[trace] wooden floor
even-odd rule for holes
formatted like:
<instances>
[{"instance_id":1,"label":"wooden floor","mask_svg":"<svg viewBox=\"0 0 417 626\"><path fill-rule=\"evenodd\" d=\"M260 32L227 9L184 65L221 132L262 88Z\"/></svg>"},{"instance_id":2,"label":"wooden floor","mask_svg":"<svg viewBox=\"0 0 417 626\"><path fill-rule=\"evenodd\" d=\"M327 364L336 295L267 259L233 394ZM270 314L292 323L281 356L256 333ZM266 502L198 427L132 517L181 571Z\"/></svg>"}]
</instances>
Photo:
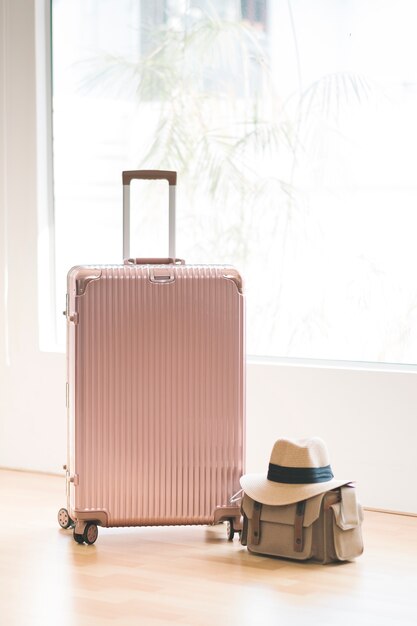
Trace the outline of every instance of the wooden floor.
<instances>
[{"instance_id":1,"label":"wooden floor","mask_svg":"<svg viewBox=\"0 0 417 626\"><path fill-rule=\"evenodd\" d=\"M289 562L250 555L238 542L228 543L225 538L225 526L121 529L100 529L97 543L92 546L78 545L73 541L71 532L59 528L56 519L57 510L65 505L64 478L43 475L0 470L0 622L1 626L163 625L172 624L196 626L309 625L417 625L417 518L371 512L366 513L364 528L365 553L354 564L324 565Z\"/></svg>"}]
</instances>

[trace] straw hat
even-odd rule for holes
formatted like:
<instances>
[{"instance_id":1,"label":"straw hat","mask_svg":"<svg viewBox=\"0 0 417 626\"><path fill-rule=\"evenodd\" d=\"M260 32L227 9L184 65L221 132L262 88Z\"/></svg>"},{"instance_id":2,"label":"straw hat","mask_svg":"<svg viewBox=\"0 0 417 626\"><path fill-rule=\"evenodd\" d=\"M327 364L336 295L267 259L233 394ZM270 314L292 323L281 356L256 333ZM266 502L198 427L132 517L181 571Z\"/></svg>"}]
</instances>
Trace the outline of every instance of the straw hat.
<instances>
[{"instance_id":1,"label":"straw hat","mask_svg":"<svg viewBox=\"0 0 417 626\"><path fill-rule=\"evenodd\" d=\"M273 446L267 475L263 474L245 474L240 481L241 487L248 496L262 504L271 505L286 505L306 499L336 488L349 483L351 480L335 480L329 462L329 455L324 441L317 437L308 439L294 440L282 438L277 440Z\"/></svg>"}]
</instances>

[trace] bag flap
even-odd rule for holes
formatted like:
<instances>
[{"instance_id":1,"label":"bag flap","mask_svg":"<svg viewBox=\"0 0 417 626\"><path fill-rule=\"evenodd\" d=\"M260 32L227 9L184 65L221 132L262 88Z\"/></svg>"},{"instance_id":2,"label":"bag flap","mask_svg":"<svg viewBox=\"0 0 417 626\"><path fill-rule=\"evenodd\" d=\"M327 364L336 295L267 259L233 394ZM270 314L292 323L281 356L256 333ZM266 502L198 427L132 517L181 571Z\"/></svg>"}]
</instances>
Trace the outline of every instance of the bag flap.
<instances>
[{"instance_id":1,"label":"bag flap","mask_svg":"<svg viewBox=\"0 0 417 626\"><path fill-rule=\"evenodd\" d=\"M275 506L262 504L261 521L281 524L294 525L297 503L294 503L289 505ZM325 494L323 493L306 500L306 504L304 516L303 526L308 527L319 517L322 501ZM242 503L242 508L248 519L252 519L253 513L254 501L245 493Z\"/></svg>"},{"instance_id":2,"label":"bag flap","mask_svg":"<svg viewBox=\"0 0 417 626\"><path fill-rule=\"evenodd\" d=\"M363 520L363 510L361 506L357 501L355 488L351 486L346 486L341 488L341 501L331 506L333 510L335 521L339 528L343 530L349 530L355 528L361 524Z\"/></svg>"}]
</instances>

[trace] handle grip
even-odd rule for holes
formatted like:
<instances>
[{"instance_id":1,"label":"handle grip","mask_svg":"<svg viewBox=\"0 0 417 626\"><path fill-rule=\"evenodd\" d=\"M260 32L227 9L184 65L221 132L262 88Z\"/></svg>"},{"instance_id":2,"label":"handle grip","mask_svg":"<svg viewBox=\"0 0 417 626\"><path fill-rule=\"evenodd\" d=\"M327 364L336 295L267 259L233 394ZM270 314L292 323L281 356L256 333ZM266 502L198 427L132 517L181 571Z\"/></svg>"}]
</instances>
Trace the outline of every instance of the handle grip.
<instances>
[{"instance_id":1,"label":"handle grip","mask_svg":"<svg viewBox=\"0 0 417 626\"><path fill-rule=\"evenodd\" d=\"M169 257L175 259L176 232L175 229L176 188L177 172L173 171L159 170L132 170L132 171L122 171L123 191L123 257L125 260L130 258L130 184L132 180L167 180L169 184Z\"/></svg>"},{"instance_id":2,"label":"handle grip","mask_svg":"<svg viewBox=\"0 0 417 626\"><path fill-rule=\"evenodd\" d=\"M126 171L122 172L123 185L129 185L132 180L162 180L166 179L170 186L175 186L177 179L177 172L173 171L157 170L135 170L131 171Z\"/></svg>"},{"instance_id":3,"label":"handle grip","mask_svg":"<svg viewBox=\"0 0 417 626\"><path fill-rule=\"evenodd\" d=\"M171 264L178 265L184 265L185 261L182 259L168 257L160 258L161 257L155 258L150 258L129 258L124 260L124 265L149 265L149 264L153 265L158 264L167 265Z\"/></svg>"}]
</instances>

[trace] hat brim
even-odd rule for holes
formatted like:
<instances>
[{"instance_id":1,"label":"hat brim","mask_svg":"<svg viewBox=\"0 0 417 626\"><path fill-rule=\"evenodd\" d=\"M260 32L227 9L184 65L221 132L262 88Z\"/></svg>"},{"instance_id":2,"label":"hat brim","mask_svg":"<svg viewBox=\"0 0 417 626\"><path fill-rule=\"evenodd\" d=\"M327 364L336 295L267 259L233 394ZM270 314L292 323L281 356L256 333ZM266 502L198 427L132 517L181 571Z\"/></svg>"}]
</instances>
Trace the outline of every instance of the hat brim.
<instances>
[{"instance_id":1,"label":"hat brim","mask_svg":"<svg viewBox=\"0 0 417 626\"><path fill-rule=\"evenodd\" d=\"M286 505L301 501L350 483L352 480L339 480L333 479L326 482L306 484L292 484L280 483L268 480L265 474L247 474L241 477L240 482L242 488L247 495L254 500L266 505Z\"/></svg>"}]
</instances>

